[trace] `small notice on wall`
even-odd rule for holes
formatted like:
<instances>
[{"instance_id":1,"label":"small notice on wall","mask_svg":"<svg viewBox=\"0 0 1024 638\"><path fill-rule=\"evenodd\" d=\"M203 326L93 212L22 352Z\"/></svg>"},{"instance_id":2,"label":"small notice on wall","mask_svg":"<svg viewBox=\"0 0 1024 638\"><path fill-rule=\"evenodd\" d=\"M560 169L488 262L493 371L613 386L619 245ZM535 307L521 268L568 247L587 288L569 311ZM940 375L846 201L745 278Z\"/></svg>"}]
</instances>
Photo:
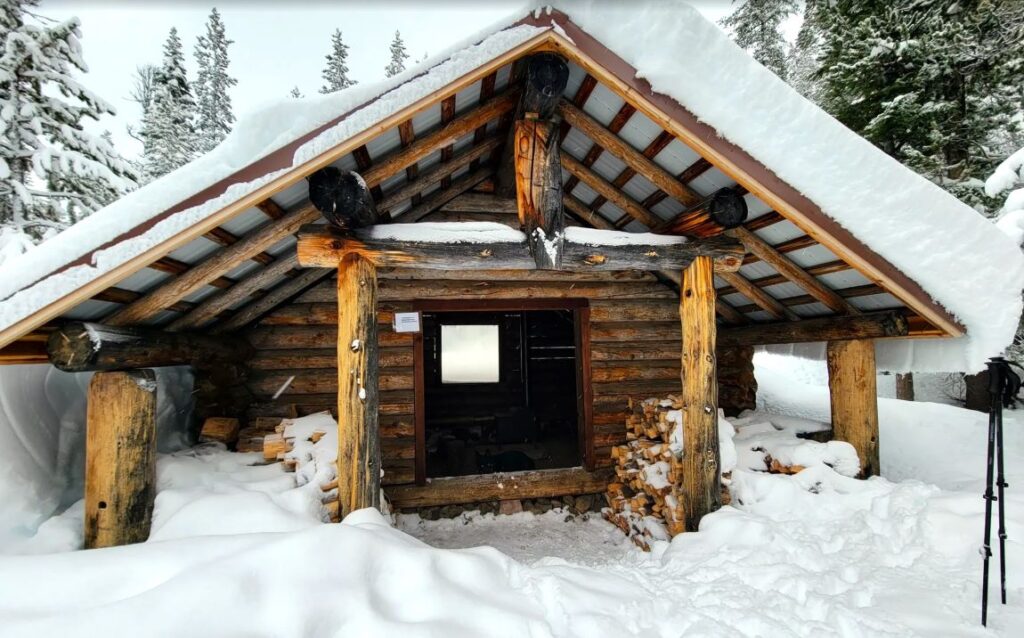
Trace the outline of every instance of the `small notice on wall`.
<instances>
[{"instance_id":1,"label":"small notice on wall","mask_svg":"<svg viewBox=\"0 0 1024 638\"><path fill-rule=\"evenodd\" d=\"M394 321L393 326L396 333L413 333L420 332L420 312L396 312L394 315Z\"/></svg>"}]
</instances>

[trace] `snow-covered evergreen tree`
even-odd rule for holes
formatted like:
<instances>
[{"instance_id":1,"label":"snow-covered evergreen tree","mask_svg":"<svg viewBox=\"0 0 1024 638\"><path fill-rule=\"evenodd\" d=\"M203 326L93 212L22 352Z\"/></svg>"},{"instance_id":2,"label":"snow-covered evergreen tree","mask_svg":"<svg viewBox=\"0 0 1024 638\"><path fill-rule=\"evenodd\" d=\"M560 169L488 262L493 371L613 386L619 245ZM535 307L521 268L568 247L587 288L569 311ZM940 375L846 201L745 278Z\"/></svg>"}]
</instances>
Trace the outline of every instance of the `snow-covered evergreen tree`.
<instances>
[{"instance_id":1,"label":"snow-covered evergreen tree","mask_svg":"<svg viewBox=\"0 0 1024 638\"><path fill-rule=\"evenodd\" d=\"M358 83L348 77L349 70L347 65L348 47L343 41L341 29L336 29L331 38L331 52L326 57L326 65L322 73L322 77L325 83L320 89L319 93L326 94L345 89Z\"/></svg>"},{"instance_id":2,"label":"snow-covered evergreen tree","mask_svg":"<svg viewBox=\"0 0 1024 638\"><path fill-rule=\"evenodd\" d=\"M746 0L730 15L720 21L722 26L730 30L737 44L746 50L759 62L784 80L787 76L787 45L781 31L781 24L799 9L796 0Z\"/></svg>"},{"instance_id":3,"label":"snow-covered evergreen tree","mask_svg":"<svg viewBox=\"0 0 1024 638\"><path fill-rule=\"evenodd\" d=\"M194 52L198 67L197 79L195 83L195 91L197 114L197 150L200 154L208 152L220 143L230 131L235 119L228 89L237 84L237 80L228 74L229 59L227 47L234 42L226 38L224 23L215 7L211 12L206 27L206 33L198 37Z\"/></svg>"},{"instance_id":4,"label":"snow-covered evergreen tree","mask_svg":"<svg viewBox=\"0 0 1024 638\"><path fill-rule=\"evenodd\" d=\"M822 105L834 116L897 159L926 176L983 212L990 213L995 203L986 198L980 183L1000 159L992 148L994 131L1004 134L1012 128L1012 118L1020 109L1024 68L1024 27L1019 19L1020 4L990 0L895 0L883 3L867 0L809 0L816 5L812 20L822 39L820 82Z\"/></svg>"},{"instance_id":5,"label":"snow-covered evergreen tree","mask_svg":"<svg viewBox=\"0 0 1024 638\"><path fill-rule=\"evenodd\" d=\"M805 97L816 103L820 103L820 93L818 77L820 66L819 58L822 54L822 39L815 27L816 23L813 14L817 4L813 2L806 2L804 9L804 19L795 43L789 46L786 59L786 74L785 78L790 85Z\"/></svg>"},{"instance_id":6,"label":"snow-covered evergreen tree","mask_svg":"<svg viewBox=\"0 0 1024 638\"><path fill-rule=\"evenodd\" d=\"M398 30L396 30L394 38L390 45L390 53L391 59L385 70L386 77L390 78L404 71L405 69L405 61L410 57L406 51L405 45Z\"/></svg>"},{"instance_id":7,"label":"snow-covered evergreen tree","mask_svg":"<svg viewBox=\"0 0 1024 638\"><path fill-rule=\"evenodd\" d=\"M87 73L80 43L80 26L77 17L60 23L39 16L31 10L38 4L36 0L9 0L0 5L0 191L0 225L8 229L4 234L7 238L28 236L37 239L58 230L108 203L135 185L133 172L114 149L108 136L96 136L83 129L86 119L98 120L102 115L115 113L114 108L82 85L75 75Z\"/></svg>"},{"instance_id":8,"label":"snow-covered evergreen tree","mask_svg":"<svg viewBox=\"0 0 1024 638\"><path fill-rule=\"evenodd\" d=\"M301 91L298 86L294 86L290 92L289 91L289 96L297 99L305 97Z\"/></svg>"},{"instance_id":9,"label":"snow-covered evergreen tree","mask_svg":"<svg viewBox=\"0 0 1024 638\"><path fill-rule=\"evenodd\" d=\"M196 155L197 145L195 126L195 104L185 70L181 43L176 28L172 28L164 47L164 60L154 76L152 102L144 117L141 135L144 145L143 155L148 176L155 179L189 162Z\"/></svg>"}]
</instances>

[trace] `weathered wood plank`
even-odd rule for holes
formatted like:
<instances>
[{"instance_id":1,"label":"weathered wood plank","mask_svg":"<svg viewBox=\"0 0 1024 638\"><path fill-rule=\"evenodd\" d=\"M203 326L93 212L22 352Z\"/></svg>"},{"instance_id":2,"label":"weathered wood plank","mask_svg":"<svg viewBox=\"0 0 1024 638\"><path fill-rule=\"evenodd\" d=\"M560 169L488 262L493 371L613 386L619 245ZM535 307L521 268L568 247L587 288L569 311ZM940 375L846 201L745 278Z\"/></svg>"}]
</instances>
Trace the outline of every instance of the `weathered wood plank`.
<instances>
[{"instance_id":1,"label":"weathered wood plank","mask_svg":"<svg viewBox=\"0 0 1024 638\"><path fill-rule=\"evenodd\" d=\"M89 386L87 409L84 546L88 549L144 542L149 535L156 490L156 407L157 392L155 376L151 370L138 370L129 372L101 372L94 375Z\"/></svg>"}]
</instances>

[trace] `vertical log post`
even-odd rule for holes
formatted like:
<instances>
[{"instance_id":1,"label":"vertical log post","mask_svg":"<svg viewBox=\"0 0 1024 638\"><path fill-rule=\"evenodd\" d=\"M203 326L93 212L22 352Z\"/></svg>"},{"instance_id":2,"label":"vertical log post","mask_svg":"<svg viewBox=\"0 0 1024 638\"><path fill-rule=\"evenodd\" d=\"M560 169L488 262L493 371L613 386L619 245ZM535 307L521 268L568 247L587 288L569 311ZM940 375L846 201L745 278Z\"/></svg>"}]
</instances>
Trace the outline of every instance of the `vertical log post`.
<instances>
[{"instance_id":1,"label":"vertical log post","mask_svg":"<svg viewBox=\"0 0 1024 638\"><path fill-rule=\"evenodd\" d=\"M89 385L87 412L84 543L86 549L123 545L145 541L149 535L155 495L155 457L156 380L152 370L137 370L125 372L99 372L94 375Z\"/></svg>"},{"instance_id":2,"label":"vertical log post","mask_svg":"<svg viewBox=\"0 0 1024 638\"><path fill-rule=\"evenodd\" d=\"M514 133L516 192L520 225L528 239L531 252L539 269L556 269L560 267L564 234L564 213L562 207L562 186L558 128L552 121L539 120L530 113L526 118L515 122Z\"/></svg>"},{"instance_id":3,"label":"vertical log post","mask_svg":"<svg viewBox=\"0 0 1024 638\"><path fill-rule=\"evenodd\" d=\"M680 301L680 313L682 333L682 390L684 437L683 468L683 488L686 531L696 531L703 516L720 508L721 500L719 471L720 465L717 419L716 332L713 262L709 257L700 256L683 272Z\"/></svg>"},{"instance_id":4,"label":"vertical log post","mask_svg":"<svg viewBox=\"0 0 1024 638\"><path fill-rule=\"evenodd\" d=\"M849 442L856 450L861 463L861 477L877 475L880 469L878 439L879 434L874 341L868 339L854 340L830 341L827 347L827 361L833 433L833 439Z\"/></svg>"},{"instance_id":5,"label":"vertical log post","mask_svg":"<svg viewBox=\"0 0 1024 638\"><path fill-rule=\"evenodd\" d=\"M341 518L361 508L380 506L380 447L378 427L378 369L376 305L377 287L375 267L367 260L354 253L343 255L338 267L338 421L339 425L338 484Z\"/></svg>"}]
</instances>

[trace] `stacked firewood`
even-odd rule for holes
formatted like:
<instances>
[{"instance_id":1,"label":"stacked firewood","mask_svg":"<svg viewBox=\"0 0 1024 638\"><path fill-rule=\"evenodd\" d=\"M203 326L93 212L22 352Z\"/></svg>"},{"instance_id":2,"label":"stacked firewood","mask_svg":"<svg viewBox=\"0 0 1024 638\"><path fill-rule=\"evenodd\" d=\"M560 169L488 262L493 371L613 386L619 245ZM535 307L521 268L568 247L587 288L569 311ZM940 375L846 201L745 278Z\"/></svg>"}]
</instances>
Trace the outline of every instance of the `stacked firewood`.
<instances>
[{"instance_id":1,"label":"stacked firewood","mask_svg":"<svg viewBox=\"0 0 1024 638\"><path fill-rule=\"evenodd\" d=\"M611 455L615 463L616 480L610 484L606 496L609 507L604 510L604 517L617 526L639 546L647 550L651 540L666 540L685 530L682 487L681 441L681 403L677 397L672 396L664 400L650 399L640 402L630 402L631 413L626 422L628 443L612 448Z\"/></svg>"},{"instance_id":2,"label":"stacked firewood","mask_svg":"<svg viewBox=\"0 0 1024 638\"><path fill-rule=\"evenodd\" d=\"M296 438L288 436L291 420L285 419L274 427L274 432L264 436L262 449L264 458L268 463L280 462L285 471L294 472L298 465L298 459L287 454L293 450L296 442ZM340 521L339 504L337 493L338 482L336 478L329 482L321 485L320 488L323 493L323 504L332 522ZM305 439L309 442L315 444L326 435L326 431L317 429L311 432Z\"/></svg>"}]
</instances>

